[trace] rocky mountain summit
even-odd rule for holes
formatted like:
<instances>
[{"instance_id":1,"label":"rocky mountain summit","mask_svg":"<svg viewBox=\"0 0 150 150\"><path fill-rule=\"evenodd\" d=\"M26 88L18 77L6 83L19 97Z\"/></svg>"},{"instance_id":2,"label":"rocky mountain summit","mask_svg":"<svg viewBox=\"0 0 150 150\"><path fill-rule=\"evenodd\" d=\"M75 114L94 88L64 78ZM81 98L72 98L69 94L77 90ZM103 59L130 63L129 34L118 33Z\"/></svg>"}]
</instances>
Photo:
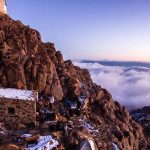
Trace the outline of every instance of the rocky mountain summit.
<instances>
[{"instance_id":1,"label":"rocky mountain summit","mask_svg":"<svg viewBox=\"0 0 150 150\"><path fill-rule=\"evenodd\" d=\"M116 147L121 150L146 150L148 144L143 133L142 127L132 119L128 111L117 102L113 100L111 95L108 91L93 83L89 71L86 69L82 69L76 66L74 66L71 60L64 61L63 57L60 51L57 51L53 43L43 43L39 32L29 27L24 25L20 21L16 21L5 15L0 18L0 87L7 88L11 88L35 90L39 92L39 101L37 105L37 113L39 125L36 129L37 130L45 129L41 133L47 132L54 136L58 140L60 145L57 149L76 149L81 140L88 138L93 138L98 148L102 150L113 150L117 149ZM43 115L42 111L47 107L47 96L54 96L55 102L49 107L49 111L53 110L53 116L49 117L57 124L54 124L47 122L49 118Z\"/></svg>"}]
</instances>

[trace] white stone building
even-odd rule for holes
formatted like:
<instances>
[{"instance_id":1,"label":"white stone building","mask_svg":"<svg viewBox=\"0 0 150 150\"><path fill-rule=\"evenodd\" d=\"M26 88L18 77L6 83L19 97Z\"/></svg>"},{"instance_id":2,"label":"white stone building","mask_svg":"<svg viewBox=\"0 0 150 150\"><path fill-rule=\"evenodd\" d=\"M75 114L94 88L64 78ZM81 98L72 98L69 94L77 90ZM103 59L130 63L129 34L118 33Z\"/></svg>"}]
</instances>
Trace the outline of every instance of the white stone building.
<instances>
[{"instance_id":1,"label":"white stone building","mask_svg":"<svg viewBox=\"0 0 150 150\"><path fill-rule=\"evenodd\" d=\"M7 14L7 13L6 0L0 0L0 14Z\"/></svg>"}]
</instances>

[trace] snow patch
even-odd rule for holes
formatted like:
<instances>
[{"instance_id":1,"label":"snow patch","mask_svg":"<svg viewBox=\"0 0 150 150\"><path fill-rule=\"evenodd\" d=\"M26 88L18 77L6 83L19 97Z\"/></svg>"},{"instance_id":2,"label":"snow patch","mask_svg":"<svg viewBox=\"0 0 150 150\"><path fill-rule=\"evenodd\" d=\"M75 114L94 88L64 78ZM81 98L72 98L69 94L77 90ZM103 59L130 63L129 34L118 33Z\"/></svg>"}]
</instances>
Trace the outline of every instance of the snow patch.
<instances>
[{"instance_id":1,"label":"snow patch","mask_svg":"<svg viewBox=\"0 0 150 150\"><path fill-rule=\"evenodd\" d=\"M30 91L28 90L14 89L9 88L5 89L1 88L0 91L0 97L3 98L14 99L29 100L35 100L36 97L37 99L37 92Z\"/></svg>"},{"instance_id":2,"label":"snow patch","mask_svg":"<svg viewBox=\"0 0 150 150\"><path fill-rule=\"evenodd\" d=\"M24 134L20 137L23 138L27 138L33 136L30 134Z\"/></svg>"},{"instance_id":3,"label":"snow patch","mask_svg":"<svg viewBox=\"0 0 150 150\"><path fill-rule=\"evenodd\" d=\"M119 145L117 145L114 143L112 143L112 144L114 148L114 150L120 150L118 146Z\"/></svg>"},{"instance_id":4,"label":"snow patch","mask_svg":"<svg viewBox=\"0 0 150 150\"><path fill-rule=\"evenodd\" d=\"M46 150L44 149L49 150L51 150L56 147L57 147L59 143L57 142L59 141L54 140L50 135L48 136L40 136L39 141L38 139L38 144L36 145L29 145L29 147L27 148L24 149L26 150Z\"/></svg>"}]
</instances>

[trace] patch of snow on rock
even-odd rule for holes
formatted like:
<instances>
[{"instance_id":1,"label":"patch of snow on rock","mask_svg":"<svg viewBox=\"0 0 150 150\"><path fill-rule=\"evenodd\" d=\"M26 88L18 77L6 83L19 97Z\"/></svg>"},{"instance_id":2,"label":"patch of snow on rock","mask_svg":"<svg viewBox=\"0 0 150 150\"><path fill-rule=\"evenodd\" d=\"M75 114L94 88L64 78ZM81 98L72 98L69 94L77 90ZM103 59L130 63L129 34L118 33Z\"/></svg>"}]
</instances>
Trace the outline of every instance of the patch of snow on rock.
<instances>
[{"instance_id":1,"label":"patch of snow on rock","mask_svg":"<svg viewBox=\"0 0 150 150\"><path fill-rule=\"evenodd\" d=\"M23 138L27 138L33 136L30 134L24 134L20 137Z\"/></svg>"},{"instance_id":2,"label":"patch of snow on rock","mask_svg":"<svg viewBox=\"0 0 150 150\"><path fill-rule=\"evenodd\" d=\"M57 147L59 143L57 142L59 141L54 140L50 135L48 136L40 136L39 141L38 139L38 144L33 146L32 145L28 147L30 148L26 148L25 150L46 150L44 149L49 150L51 150L56 147Z\"/></svg>"},{"instance_id":3,"label":"patch of snow on rock","mask_svg":"<svg viewBox=\"0 0 150 150\"><path fill-rule=\"evenodd\" d=\"M0 97L3 98L13 99L28 100L34 100L36 98L37 94L37 92L26 90L17 89L7 88L6 89L0 88Z\"/></svg>"},{"instance_id":4,"label":"patch of snow on rock","mask_svg":"<svg viewBox=\"0 0 150 150\"><path fill-rule=\"evenodd\" d=\"M114 143L112 143L112 144L114 148L114 150L120 150L118 146L119 145L117 145Z\"/></svg>"}]
</instances>

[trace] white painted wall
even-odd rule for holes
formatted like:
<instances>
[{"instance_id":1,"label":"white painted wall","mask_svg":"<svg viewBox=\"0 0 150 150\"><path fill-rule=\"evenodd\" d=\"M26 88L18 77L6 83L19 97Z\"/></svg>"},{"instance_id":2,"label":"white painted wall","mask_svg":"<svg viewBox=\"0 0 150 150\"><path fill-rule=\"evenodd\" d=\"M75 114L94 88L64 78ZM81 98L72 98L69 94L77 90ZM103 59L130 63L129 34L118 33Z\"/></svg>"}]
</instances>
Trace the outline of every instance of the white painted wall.
<instances>
[{"instance_id":1,"label":"white painted wall","mask_svg":"<svg viewBox=\"0 0 150 150\"><path fill-rule=\"evenodd\" d=\"M0 13L7 14L7 9L5 0L0 0Z\"/></svg>"}]
</instances>

